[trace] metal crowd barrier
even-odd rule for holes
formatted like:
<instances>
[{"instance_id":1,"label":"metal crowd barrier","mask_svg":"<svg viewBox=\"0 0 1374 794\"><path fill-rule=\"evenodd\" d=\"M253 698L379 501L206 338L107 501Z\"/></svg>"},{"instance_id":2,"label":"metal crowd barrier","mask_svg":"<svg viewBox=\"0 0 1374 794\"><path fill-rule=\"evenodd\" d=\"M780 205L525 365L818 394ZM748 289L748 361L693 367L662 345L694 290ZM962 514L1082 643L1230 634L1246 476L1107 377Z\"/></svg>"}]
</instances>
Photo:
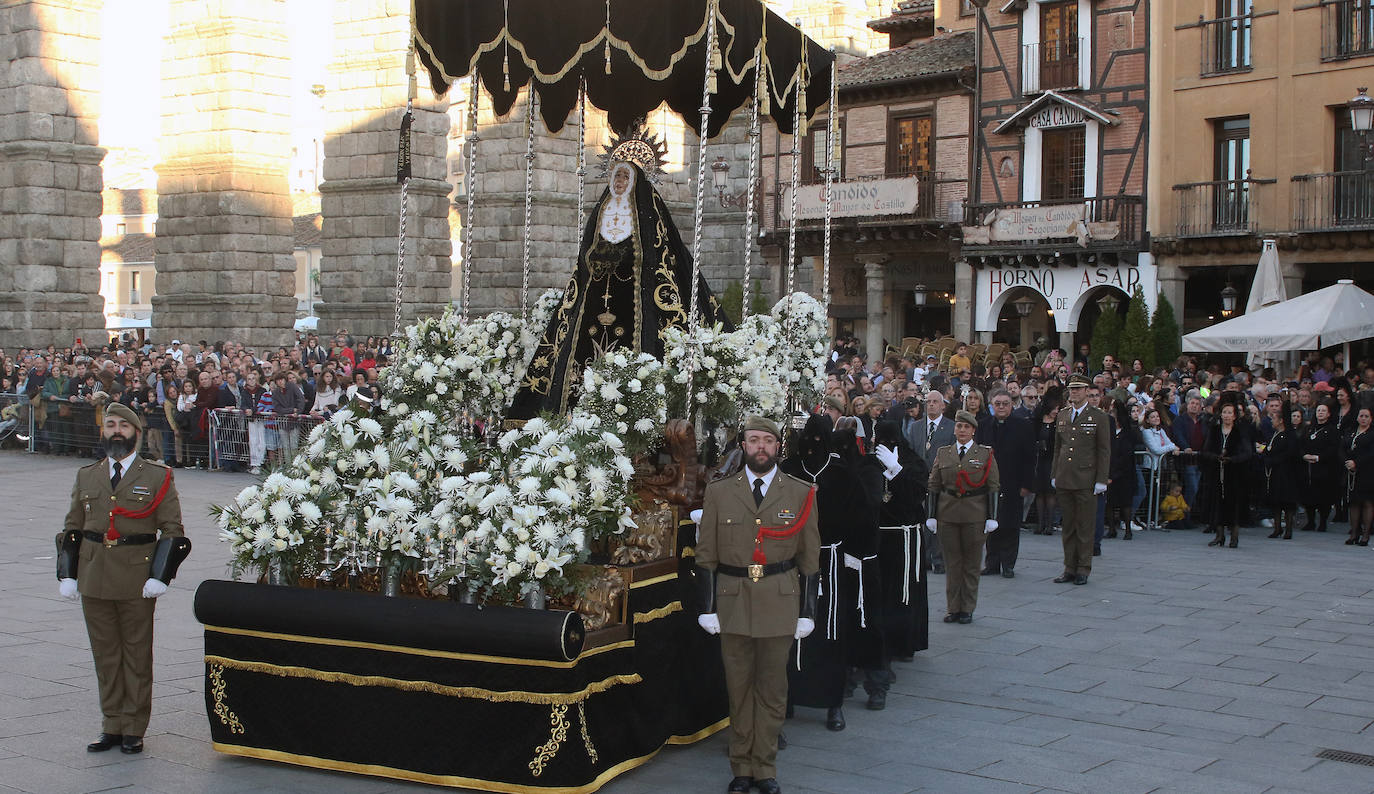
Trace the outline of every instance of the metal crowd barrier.
<instances>
[{"instance_id":1,"label":"metal crowd barrier","mask_svg":"<svg viewBox=\"0 0 1374 794\"><path fill-rule=\"evenodd\" d=\"M1163 496L1166 469L1172 471L1172 461L1169 455L1162 456L1158 465L1152 470L1145 467L1145 460L1150 457L1149 451L1139 450L1135 452L1137 470L1143 475L1146 490L1144 499L1133 517L1140 519L1141 525L1150 530L1163 529L1159 516ZM1178 476L1174 472L1174 478L1167 478L1171 481Z\"/></svg>"},{"instance_id":2,"label":"metal crowd barrier","mask_svg":"<svg viewBox=\"0 0 1374 794\"><path fill-rule=\"evenodd\" d=\"M299 414L285 415L251 415L245 410L234 408L219 408L211 412L209 432L211 459L211 468L244 470L258 468L268 463L287 462L293 459L300 445L314 427L324 420L320 417Z\"/></svg>"}]
</instances>

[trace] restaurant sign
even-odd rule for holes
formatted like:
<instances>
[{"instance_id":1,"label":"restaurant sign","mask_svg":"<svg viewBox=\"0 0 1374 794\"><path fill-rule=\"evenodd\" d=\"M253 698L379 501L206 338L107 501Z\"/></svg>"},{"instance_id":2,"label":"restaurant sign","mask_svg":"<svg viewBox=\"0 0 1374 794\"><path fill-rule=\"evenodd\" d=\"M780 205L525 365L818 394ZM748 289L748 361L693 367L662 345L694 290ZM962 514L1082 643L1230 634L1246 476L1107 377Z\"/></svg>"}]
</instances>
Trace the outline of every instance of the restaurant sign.
<instances>
[{"instance_id":1,"label":"restaurant sign","mask_svg":"<svg viewBox=\"0 0 1374 794\"><path fill-rule=\"evenodd\" d=\"M863 181L839 182L833 184L832 217L855 217L916 214L919 204L918 178L914 177ZM826 210L826 186L822 184L800 186L797 195L797 219L802 220L824 219ZM789 219L791 211L791 186L782 190L780 211L783 219Z\"/></svg>"}]
</instances>

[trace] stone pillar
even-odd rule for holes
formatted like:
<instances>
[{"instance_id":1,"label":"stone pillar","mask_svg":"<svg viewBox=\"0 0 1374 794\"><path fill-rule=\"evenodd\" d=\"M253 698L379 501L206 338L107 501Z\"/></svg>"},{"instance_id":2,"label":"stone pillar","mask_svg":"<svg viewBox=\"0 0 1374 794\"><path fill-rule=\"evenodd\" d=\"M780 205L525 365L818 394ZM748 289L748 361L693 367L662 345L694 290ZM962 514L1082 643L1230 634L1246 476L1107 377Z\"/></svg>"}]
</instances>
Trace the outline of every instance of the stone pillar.
<instances>
[{"instance_id":1,"label":"stone pillar","mask_svg":"<svg viewBox=\"0 0 1374 794\"><path fill-rule=\"evenodd\" d=\"M0 187L0 311L0 347L71 345L77 337L89 346L106 342L99 289L102 148L97 147L98 56L100 51L100 3L95 0L48 0L0 3L0 61L8 62L0 77Z\"/></svg>"},{"instance_id":2,"label":"stone pillar","mask_svg":"<svg viewBox=\"0 0 1374 794\"><path fill-rule=\"evenodd\" d=\"M887 317L886 306L887 275L885 265L889 258L887 254L865 254L855 258L864 265L866 284L867 324L865 343L865 354L868 362L880 361L884 358L885 347L883 343Z\"/></svg>"},{"instance_id":3,"label":"stone pillar","mask_svg":"<svg viewBox=\"0 0 1374 794\"><path fill-rule=\"evenodd\" d=\"M236 340L250 346L279 345L291 340L296 308L292 213L287 177L290 151L289 55L285 4L279 0L172 0L163 57L161 162L158 166L159 215L156 233L157 294L152 298L154 328L158 341L180 339Z\"/></svg>"},{"instance_id":4,"label":"stone pillar","mask_svg":"<svg viewBox=\"0 0 1374 794\"><path fill-rule=\"evenodd\" d=\"M334 4L334 54L325 94L326 124L324 180L321 186L322 238L320 329L326 334L345 327L354 337L392 333L394 322L400 193L395 174L400 125L407 99L406 53L410 35L409 3L404 0L340 0ZM449 185L446 180L447 101L434 99L425 76L421 75L412 133L412 181L409 189L402 324L421 316L439 313L449 304L453 276L449 224Z\"/></svg>"},{"instance_id":5,"label":"stone pillar","mask_svg":"<svg viewBox=\"0 0 1374 794\"><path fill-rule=\"evenodd\" d=\"M955 293L956 301L952 309L952 327L950 333L956 339L962 341L970 341L973 327L973 307L975 284L973 266L965 259L960 259L955 262Z\"/></svg>"},{"instance_id":6,"label":"stone pillar","mask_svg":"<svg viewBox=\"0 0 1374 794\"><path fill-rule=\"evenodd\" d=\"M1181 329L1183 325L1185 286L1187 276L1183 269L1173 262L1166 259L1156 258L1157 278L1160 293L1169 300L1174 309L1175 319Z\"/></svg>"},{"instance_id":7,"label":"stone pillar","mask_svg":"<svg viewBox=\"0 0 1374 794\"><path fill-rule=\"evenodd\" d=\"M1058 347L1066 353L1068 362L1077 357L1075 341L1075 333L1071 331L1060 331L1059 337Z\"/></svg>"}]
</instances>

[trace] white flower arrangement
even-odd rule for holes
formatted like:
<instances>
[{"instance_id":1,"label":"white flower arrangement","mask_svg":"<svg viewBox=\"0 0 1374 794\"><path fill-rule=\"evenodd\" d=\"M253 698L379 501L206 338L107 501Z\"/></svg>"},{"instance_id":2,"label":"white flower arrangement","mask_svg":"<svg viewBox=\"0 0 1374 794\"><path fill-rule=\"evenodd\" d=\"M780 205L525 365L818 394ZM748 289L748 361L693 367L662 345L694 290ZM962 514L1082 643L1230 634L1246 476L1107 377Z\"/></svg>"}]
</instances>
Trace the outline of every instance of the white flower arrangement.
<instances>
[{"instance_id":1,"label":"white flower arrangement","mask_svg":"<svg viewBox=\"0 0 1374 794\"><path fill-rule=\"evenodd\" d=\"M662 439L662 429L667 420L667 372L662 363L650 354L616 350L597 358L584 370L581 395L577 407L579 411L596 416L604 428L613 428L632 455L654 448Z\"/></svg>"},{"instance_id":2,"label":"white flower arrangement","mask_svg":"<svg viewBox=\"0 0 1374 794\"><path fill-rule=\"evenodd\" d=\"M284 561L293 570L300 561L295 559L313 536L323 520L323 512L313 500L310 480L277 472L268 476L261 485L251 486L241 492L231 504L212 508L218 522L221 540L230 544L233 555L233 568L236 573L255 568L266 569L272 559Z\"/></svg>"}]
</instances>

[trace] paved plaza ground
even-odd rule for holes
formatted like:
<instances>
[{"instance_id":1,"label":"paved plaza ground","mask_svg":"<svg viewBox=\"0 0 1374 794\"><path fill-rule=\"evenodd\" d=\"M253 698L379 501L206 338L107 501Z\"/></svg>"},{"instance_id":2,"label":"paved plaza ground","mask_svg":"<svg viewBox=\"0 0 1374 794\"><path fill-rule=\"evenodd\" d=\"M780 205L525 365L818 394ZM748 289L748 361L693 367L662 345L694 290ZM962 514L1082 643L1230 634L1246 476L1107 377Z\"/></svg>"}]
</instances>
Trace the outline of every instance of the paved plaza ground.
<instances>
[{"instance_id":1,"label":"paved plaza ground","mask_svg":"<svg viewBox=\"0 0 1374 794\"><path fill-rule=\"evenodd\" d=\"M1060 540L1024 534L1016 579L985 578L973 625L942 624L943 577L931 577L931 649L902 665L886 711L867 712L861 699L850 700L846 732L826 732L822 712L802 709L786 729L792 746L780 755L780 780L788 793L893 794L922 790L946 792L1153 792L1374 792L1374 767L1319 759L1322 748L1374 755L1374 549L1343 546L1343 524L1326 534L1304 533L1290 541L1265 540L1266 530L1245 530L1239 550L1207 548L1201 532L1141 533L1132 542L1107 541L1089 586L1056 585ZM217 542L207 508L253 481L249 476L181 470L177 476L187 528L197 547L158 609L153 720L142 756L85 753L100 724L92 665L79 606L59 598L53 572L53 537L62 522L78 460L0 452L0 524L6 540L0 559L0 792L207 791L373 792L437 790L430 787L223 756L211 750L203 693L202 634L190 608L200 580L226 576L227 549ZM606 785L607 794L722 792L729 777L722 734L693 746L667 748L652 762Z\"/></svg>"}]
</instances>

